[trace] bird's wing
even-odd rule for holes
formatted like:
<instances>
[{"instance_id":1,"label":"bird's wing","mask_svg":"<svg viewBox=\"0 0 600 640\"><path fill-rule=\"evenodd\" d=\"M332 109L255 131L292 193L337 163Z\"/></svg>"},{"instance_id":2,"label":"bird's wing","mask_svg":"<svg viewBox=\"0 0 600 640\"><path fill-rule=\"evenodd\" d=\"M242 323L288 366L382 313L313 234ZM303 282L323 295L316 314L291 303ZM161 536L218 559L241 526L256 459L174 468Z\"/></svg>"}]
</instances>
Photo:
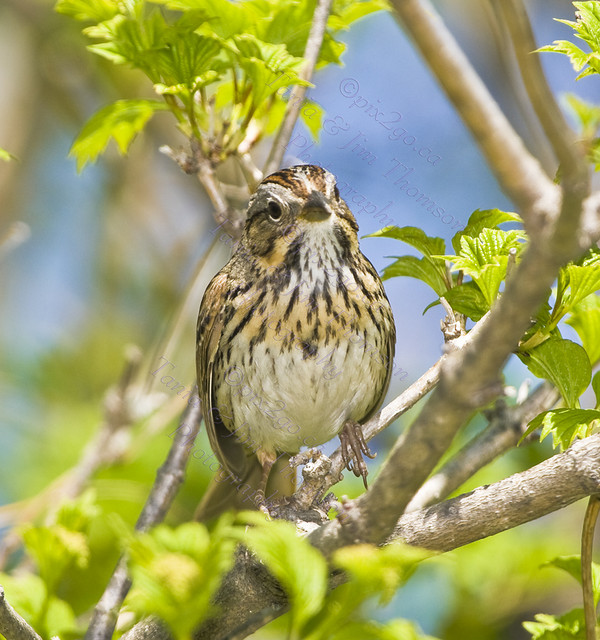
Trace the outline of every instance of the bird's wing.
<instances>
[{"instance_id":1,"label":"bird's wing","mask_svg":"<svg viewBox=\"0 0 600 640\"><path fill-rule=\"evenodd\" d=\"M226 295L231 286L231 276L223 270L213 278L206 289L200 308L197 327L197 372L199 395L204 416L207 433L213 451L224 468L238 477L243 477L246 471L247 455L242 445L233 437L224 424L215 403L215 394L213 372L216 355L222 338L226 306Z\"/></svg>"}]
</instances>

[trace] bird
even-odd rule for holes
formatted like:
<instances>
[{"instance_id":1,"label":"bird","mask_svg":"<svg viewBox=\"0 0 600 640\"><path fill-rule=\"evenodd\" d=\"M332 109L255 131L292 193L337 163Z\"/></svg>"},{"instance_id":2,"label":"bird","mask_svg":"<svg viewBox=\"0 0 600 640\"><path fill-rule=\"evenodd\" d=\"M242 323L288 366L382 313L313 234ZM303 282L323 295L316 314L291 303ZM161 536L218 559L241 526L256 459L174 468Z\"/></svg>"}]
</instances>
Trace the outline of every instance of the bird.
<instances>
[{"instance_id":1,"label":"bird","mask_svg":"<svg viewBox=\"0 0 600 640\"><path fill-rule=\"evenodd\" d=\"M197 376L199 395L209 441L220 465L197 510L195 519L207 521L226 509L258 508L265 510L292 495L295 488L295 469L289 467L289 458L303 447L319 446L340 435L344 464L367 485L367 468L363 455L372 458L360 425L377 411L388 389L394 355L396 331L391 307L377 271L359 249L357 221L340 194L333 174L318 165L301 164L280 170L264 178L249 200L243 232L228 263L209 282L200 305L197 327Z\"/></svg>"}]
</instances>

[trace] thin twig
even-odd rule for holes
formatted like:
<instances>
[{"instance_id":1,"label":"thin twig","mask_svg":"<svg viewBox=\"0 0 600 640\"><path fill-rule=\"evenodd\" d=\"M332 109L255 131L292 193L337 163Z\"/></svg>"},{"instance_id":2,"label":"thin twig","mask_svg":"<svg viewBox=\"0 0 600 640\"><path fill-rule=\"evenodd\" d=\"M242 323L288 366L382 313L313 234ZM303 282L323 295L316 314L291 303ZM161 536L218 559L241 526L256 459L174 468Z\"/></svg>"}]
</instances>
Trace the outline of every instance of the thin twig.
<instances>
[{"instance_id":1,"label":"thin twig","mask_svg":"<svg viewBox=\"0 0 600 640\"><path fill-rule=\"evenodd\" d=\"M476 473L499 456L517 445L529 422L542 411L550 409L561 398L559 393L550 383L544 382L521 404L515 407L506 407L504 399L499 400L488 426L470 441L459 451L438 471L424 483L407 506L406 512L422 509L448 496Z\"/></svg>"},{"instance_id":2,"label":"thin twig","mask_svg":"<svg viewBox=\"0 0 600 640\"><path fill-rule=\"evenodd\" d=\"M279 129L274 141L264 169L264 174L268 175L279 168L283 158L285 150L300 112L301 104L306 93L306 86L294 86L287 106L282 125ZM314 71L326 30L327 23L333 0L318 0L314 13L312 22L303 57L307 61L298 77L303 80L310 81Z\"/></svg>"},{"instance_id":3,"label":"thin twig","mask_svg":"<svg viewBox=\"0 0 600 640\"><path fill-rule=\"evenodd\" d=\"M185 470L193 443L199 429L201 418L199 403L191 403L183 414L182 423L190 426L190 430L178 429L172 445L165 461L158 471L153 487L135 526L136 531L145 532L163 520L184 478ZM85 640L110 640L113 634L120 608L131 586L131 581L127 573L126 558L122 557L93 613L91 622L85 636Z\"/></svg>"},{"instance_id":4,"label":"thin twig","mask_svg":"<svg viewBox=\"0 0 600 640\"><path fill-rule=\"evenodd\" d=\"M594 599L593 573L592 566L594 533L600 509L600 498L596 495L592 495L589 500L584 519L582 530L581 558L582 585L586 633L586 640L596 640L596 609Z\"/></svg>"},{"instance_id":5,"label":"thin twig","mask_svg":"<svg viewBox=\"0 0 600 640\"><path fill-rule=\"evenodd\" d=\"M391 4L452 103L477 142L502 188L521 211L527 226L531 231L542 228L544 224L544 213L547 208L555 208L560 199L559 189L545 173L536 158L531 155L495 101L452 35L442 21L429 0L392 0Z\"/></svg>"},{"instance_id":6,"label":"thin twig","mask_svg":"<svg viewBox=\"0 0 600 640\"><path fill-rule=\"evenodd\" d=\"M556 155L562 167L569 167L580 164L584 161L585 153L583 149L579 151L573 143L575 135L563 115L546 80L539 55L535 53L536 45L531 25L524 6L521 0L507 0L496 5L502 14L510 35L524 84L533 108Z\"/></svg>"},{"instance_id":7,"label":"thin twig","mask_svg":"<svg viewBox=\"0 0 600 640\"><path fill-rule=\"evenodd\" d=\"M0 634L9 640L43 640L26 621L18 615L6 599L3 587L0 585Z\"/></svg>"}]
</instances>

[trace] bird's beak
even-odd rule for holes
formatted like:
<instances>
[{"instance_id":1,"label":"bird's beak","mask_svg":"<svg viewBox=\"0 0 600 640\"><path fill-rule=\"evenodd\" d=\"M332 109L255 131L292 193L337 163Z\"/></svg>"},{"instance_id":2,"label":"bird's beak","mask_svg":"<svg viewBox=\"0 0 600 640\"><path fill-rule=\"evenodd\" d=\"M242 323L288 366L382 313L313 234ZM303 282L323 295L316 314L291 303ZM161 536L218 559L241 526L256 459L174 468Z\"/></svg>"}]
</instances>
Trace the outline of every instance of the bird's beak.
<instances>
[{"instance_id":1,"label":"bird's beak","mask_svg":"<svg viewBox=\"0 0 600 640\"><path fill-rule=\"evenodd\" d=\"M318 191L312 191L305 204L300 215L301 217L310 222L317 222L325 220L331 216L331 210L324 195Z\"/></svg>"}]
</instances>

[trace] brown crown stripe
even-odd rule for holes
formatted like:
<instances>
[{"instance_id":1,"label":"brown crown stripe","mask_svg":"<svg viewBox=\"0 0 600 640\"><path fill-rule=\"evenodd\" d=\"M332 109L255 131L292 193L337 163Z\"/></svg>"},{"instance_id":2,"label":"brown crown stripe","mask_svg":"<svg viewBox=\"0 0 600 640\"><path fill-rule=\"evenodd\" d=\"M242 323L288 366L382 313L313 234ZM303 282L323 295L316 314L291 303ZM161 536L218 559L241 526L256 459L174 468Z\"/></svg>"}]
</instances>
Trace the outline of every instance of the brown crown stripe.
<instances>
[{"instance_id":1,"label":"brown crown stripe","mask_svg":"<svg viewBox=\"0 0 600 640\"><path fill-rule=\"evenodd\" d=\"M273 183L291 189L301 197L308 197L312 190L327 191L324 170L320 167L308 165L298 165L272 174L263 180L262 184ZM306 180L302 179L308 175L311 184L309 188Z\"/></svg>"}]
</instances>

